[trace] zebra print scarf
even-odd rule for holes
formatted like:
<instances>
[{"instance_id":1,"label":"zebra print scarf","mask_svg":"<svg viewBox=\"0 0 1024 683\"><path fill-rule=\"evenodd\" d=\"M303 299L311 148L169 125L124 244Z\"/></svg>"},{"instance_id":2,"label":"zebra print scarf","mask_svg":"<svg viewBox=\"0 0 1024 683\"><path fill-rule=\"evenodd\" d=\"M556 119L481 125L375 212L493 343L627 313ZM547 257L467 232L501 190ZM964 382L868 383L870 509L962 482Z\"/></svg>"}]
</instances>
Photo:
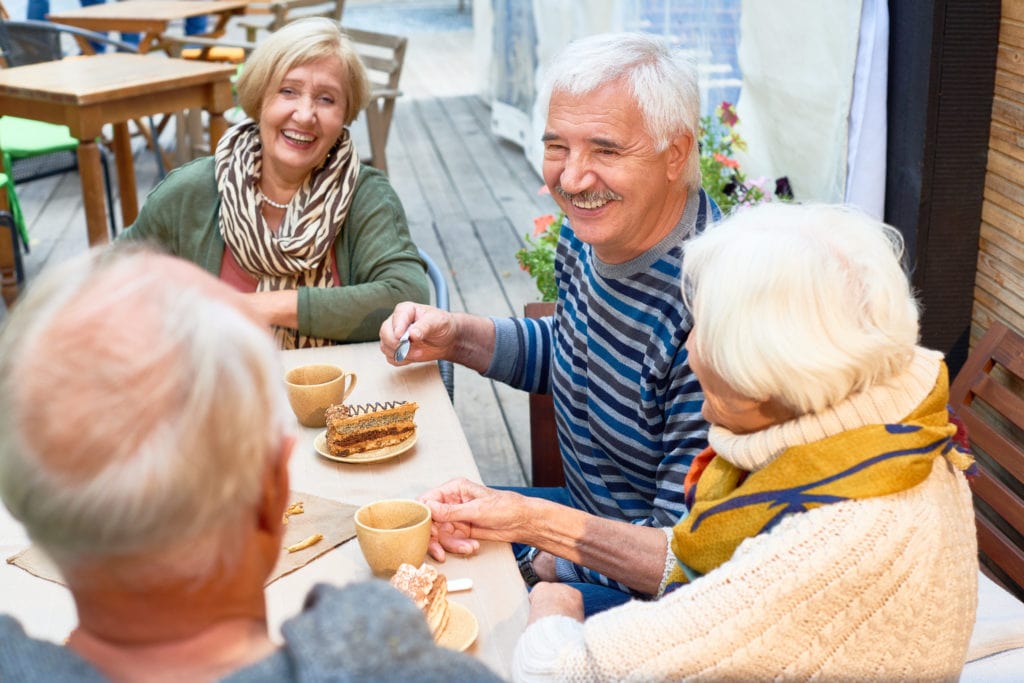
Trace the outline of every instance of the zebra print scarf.
<instances>
[{"instance_id":1,"label":"zebra print scarf","mask_svg":"<svg viewBox=\"0 0 1024 683\"><path fill-rule=\"evenodd\" d=\"M333 285L330 256L336 239L349 210L359 169L359 160L347 128L319 167L313 170L288 205L285 216L276 233L268 227L260 209L259 181L262 173L262 146L257 123L250 120L233 127L221 139L215 152L215 176L220 197L219 230L240 266L258 280L257 291L272 291L310 287L329 287ZM306 336L291 328L275 327L274 333L280 347L285 349L326 345L330 340Z\"/></svg>"}]
</instances>

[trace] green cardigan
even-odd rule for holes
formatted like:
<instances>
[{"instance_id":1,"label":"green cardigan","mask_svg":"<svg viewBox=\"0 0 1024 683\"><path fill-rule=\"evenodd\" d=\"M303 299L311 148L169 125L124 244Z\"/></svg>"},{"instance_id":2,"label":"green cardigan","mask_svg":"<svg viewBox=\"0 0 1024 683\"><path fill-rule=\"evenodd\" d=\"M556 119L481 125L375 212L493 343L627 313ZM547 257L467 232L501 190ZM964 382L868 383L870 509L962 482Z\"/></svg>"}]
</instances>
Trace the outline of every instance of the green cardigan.
<instances>
[{"instance_id":1,"label":"green cardigan","mask_svg":"<svg viewBox=\"0 0 1024 683\"><path fill-rule=\"evenodd\" d=\"M299 287L298 304L299 330L302 334L345 342L378 340L380 325L400 301L430 302L424 265L410 236L403 207L385 175L372 167L363 165L360 170L352 203L347 218L336 240L334 249L341 287L321 288ZM215 181L213 156L194 160L174 170L150 192L137 219L119 238L153 241L172 254L191 261L219 278L225 246L218 227L220 200Z\"/></svg>"}]
</instances>

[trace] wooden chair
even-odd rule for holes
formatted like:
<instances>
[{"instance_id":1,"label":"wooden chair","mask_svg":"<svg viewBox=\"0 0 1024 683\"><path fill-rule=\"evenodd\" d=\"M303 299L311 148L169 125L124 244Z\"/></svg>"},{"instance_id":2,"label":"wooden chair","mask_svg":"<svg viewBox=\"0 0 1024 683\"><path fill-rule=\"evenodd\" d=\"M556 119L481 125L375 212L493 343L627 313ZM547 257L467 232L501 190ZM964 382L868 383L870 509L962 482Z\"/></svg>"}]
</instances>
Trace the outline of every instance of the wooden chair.
<instances>
[{"instance_id":1,"label":"wooden chair","mask_svg":"<svg viewBox=\"0 0 1024 683\"><path fill-rule=\"evenodd\" d=\"M561 454L558 442L555 415L552 396L548 394L529 394L529 414L531 457L531 485L541 487L559 487L565 484ZM525 305L524 315L529 318L539 318L554 314L554 302L532 302Z\"/></svg>"},{"instance_id":2,"label":"wooden chair","mask_svg":"<svg viewBox=\"0 0 1024 683\"><path fill-rule=\"evenodd\" d=\"M267 2L253 2L247 8L245 18L237 24L244 29L247 41L256 42L260 31L274 32L292 20L308 16L325 16L341 22L345 0L271 0ZM254 16L269 15L269 17L254 20Z\"/></svg>"},{"instance_id":3,"label":"wooden chair","mask_svg":"<svg viewBox=\"0 0 1024 683\"><path fill-rule=\"evenodd\" d=\"M399 85L408 41L406 37L345 27L345 32L353 42L368 72L371 83L371 97L365 112L370 144L370 157L364 161L387 173L387 164L385 150L393 117L396 99L401 95Z\"/></svg>"},{"instance_id":4,"label":"wooden chair","mask_svg":"<svg viewBox=\"0 0 1024 683\"><path fill-rule=\"evenodd\" d=\"M950 402L953 411L964 423L980 472L969 482L975 499L976 522L982 571L1024 602L1024 336L995 321L970 354L951 385Z\"/></svg>"}]
</instances>

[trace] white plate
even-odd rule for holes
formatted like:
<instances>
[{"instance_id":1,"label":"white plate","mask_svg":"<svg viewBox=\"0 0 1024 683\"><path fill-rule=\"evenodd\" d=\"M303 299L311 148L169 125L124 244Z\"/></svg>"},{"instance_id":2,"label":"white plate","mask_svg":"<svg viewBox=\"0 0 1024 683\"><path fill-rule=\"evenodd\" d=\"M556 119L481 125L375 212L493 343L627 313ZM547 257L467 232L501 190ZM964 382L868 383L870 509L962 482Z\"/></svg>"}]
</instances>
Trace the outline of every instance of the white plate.
<instances>
[{"instance_id":1,"label":"white plate","mask_svg":"<svg viewBox=\"0 0 1024 683\"><path fill-rule=\"evenodd\" d=\"M458 603L449 602L450 612L449 620L445 628L436 639L437 644L448 649L459 651L464 651L477 639L479 627L476 617L469 609Z\"/></svg>"},{"instance_id":2,"label":"white plate","mask_svg":"<svg viewBox=\"0 0 1024 683\"><path fill-rule=\"evenodd\" d=\"M317 435L314 441L314 448L321 456L331 460L344 463L361 464L380 461L394 457L410 449L416 443L418 431L414 433L403 441L394 445L354 454L346 457L342 457L331 454L327 446L327 429Z\"/></svg>"}]
</instances>

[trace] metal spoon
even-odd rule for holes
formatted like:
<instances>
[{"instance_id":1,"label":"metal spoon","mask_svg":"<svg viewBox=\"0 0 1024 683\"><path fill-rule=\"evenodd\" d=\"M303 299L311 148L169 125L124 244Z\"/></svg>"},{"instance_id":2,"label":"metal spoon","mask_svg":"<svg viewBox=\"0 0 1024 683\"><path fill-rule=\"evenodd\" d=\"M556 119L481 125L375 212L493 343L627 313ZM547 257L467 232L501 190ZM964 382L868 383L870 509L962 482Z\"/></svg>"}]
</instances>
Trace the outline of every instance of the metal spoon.
<instances>
[{"instance_id":1,"label":"metal spoon","mask_svg":"<svg viewBox=\"0 0 1024 683\"><path fill-rule=\"evenodd\" d=\"M410 345L409 335L410 337L411 328L407 328L407 329L400 339L394 354L394 360L397 362L402 362L408 353Z\"/></svg>"}]
</instances>

